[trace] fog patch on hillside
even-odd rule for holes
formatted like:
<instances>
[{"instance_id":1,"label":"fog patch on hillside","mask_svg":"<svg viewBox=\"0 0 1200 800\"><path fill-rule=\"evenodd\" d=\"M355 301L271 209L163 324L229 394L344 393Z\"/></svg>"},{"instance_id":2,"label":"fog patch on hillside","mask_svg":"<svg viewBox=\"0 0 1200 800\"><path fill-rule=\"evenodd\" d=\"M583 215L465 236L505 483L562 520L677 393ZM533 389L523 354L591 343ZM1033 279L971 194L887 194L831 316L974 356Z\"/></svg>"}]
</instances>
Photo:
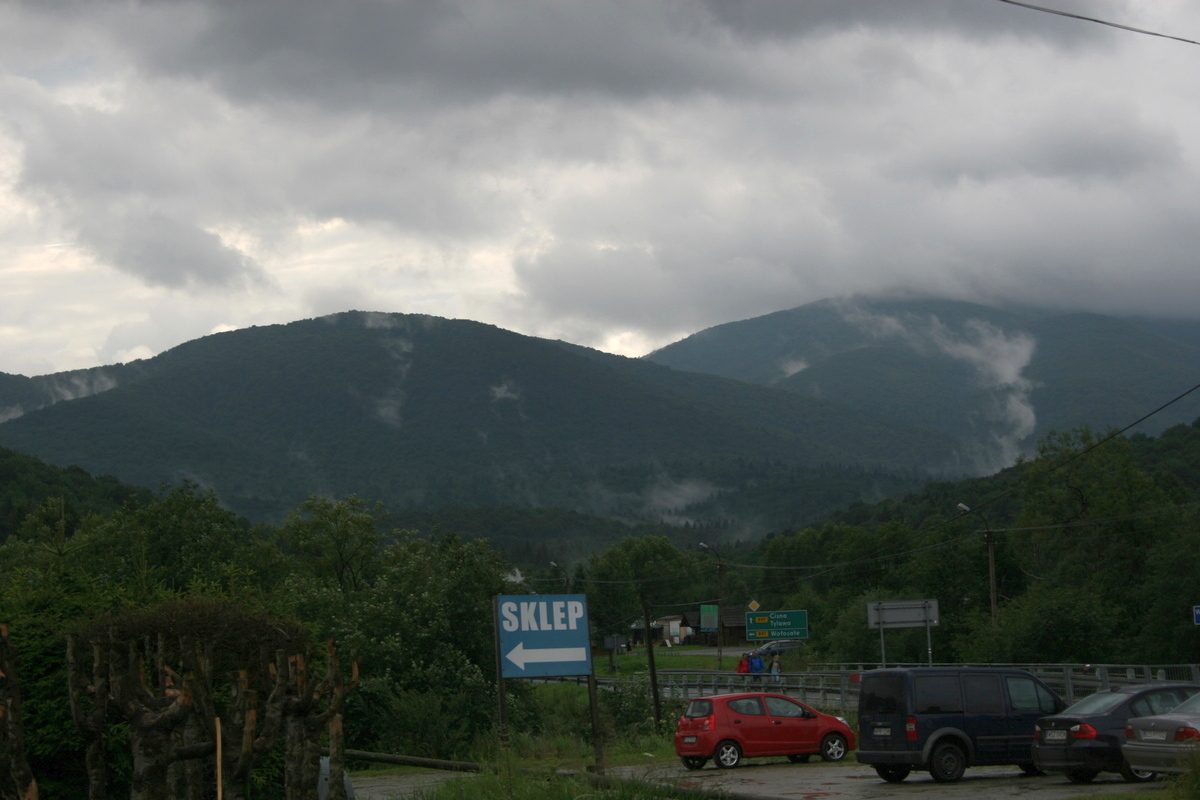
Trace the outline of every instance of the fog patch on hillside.
<instances>
[{"instance_id":1,"label":"fog patch on hillside","mask_svg":"<svg viewBox=\"0 0 1200 800\"><path fill-rule=\"evenodd\" d=\"M1023 451L1036 427L1036 412L1030 397L1035 384L1023 374L1033 358L1037 346L1036 337L1024 331L1006 331L984 320L970 318L957 326L946 324L934 314L888 315L875 313L856 304L841 305L844 319L876 341L901 344L923 355L946 357L966 365L970 370L977 388L987 396L984 411L973 413L970 421L981 437L963 458L972 472L989 473L1012 464Z\"/></svg>"}]
</instances>

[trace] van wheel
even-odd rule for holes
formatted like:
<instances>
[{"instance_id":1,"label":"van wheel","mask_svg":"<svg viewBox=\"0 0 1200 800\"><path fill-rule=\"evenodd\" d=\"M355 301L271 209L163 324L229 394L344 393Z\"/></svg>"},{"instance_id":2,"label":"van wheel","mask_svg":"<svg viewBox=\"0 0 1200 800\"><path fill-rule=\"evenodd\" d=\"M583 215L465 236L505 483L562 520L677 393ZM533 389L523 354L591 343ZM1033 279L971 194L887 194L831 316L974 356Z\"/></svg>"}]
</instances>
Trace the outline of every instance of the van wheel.
<instances>
[{"instance_id":1,"label":"van wheel","mask_svg":"<svg viewBox=\"0 0 1200 800\"><path fill-rule=\"evenodd\" d=\"M898 783L903 781L907 778L911 771L910 767L899 765L876 765L874 768L880 778L888 782Z\"/></svg>"},{"instance_id":2,"label":"van wheel","mask_svg":"<svg viewBox=\"0 0 1200 800\"><path fill-rule=\"evenodd\" d=\"M713 755L716 765L721 768L728 769L734 768L740 763L742 756L742 752L740 747L734 740L724 740L717 745Z\"/></svg>"},{"instance_id":3,"label":"van wheel","mask_svg":"<svg viewBox=\"0 0 1200 800\"><path fill-rule=\"evenodd\" d=\"M1066 775L1069 781L1082 784L1089 783L1098 775L1098 770L1080 769L1068 771Z\"/></svg>"},{"instance_id":4,"label":"van wheel","mask_svg":"<svg viewBox=\"0 0 1200 800\"><path fill-rule=\"evenodd\" d=\"M950 743L943 743L934 748L929 764L929 772L935 781L942 782L953 782L961 779L966 767L966 755L960 746Z\"/></svg>"},{"instance_id":5,"label":"van wheel","mask_svg":"<svg viewBox=\"0 0 1200 800\"><path fill-rule=\"evenodd\" d=\"M820 746L821 756L823 760L830 762L840 761L845 758L847 751L847 740L840 734L834 733L830 733L823 738Z\"/></svg>"},{"instance_id":6,"label":"van wheel","mask_svg":"<svg viewBox=\"0 0 1200 800\"><path fill-rule=\"evenodd\" d=\"M1146 782L1154 780L1158 777L1157 773L1145 770L1135 770L1123 758L1120 770L1121 777L1127 782Z\"/></svg>"},{"instance_id":7,"label":"van wheel","mask_svg":"<svg viewBox=\"0 0 1200 800\"><path fill-rule=\"evenodd\" d=\"M704 767L708 760L706 757L688 756L682 756L681 760L684 766L689 770L698 770Z\"/></svg>"}]
</instances>

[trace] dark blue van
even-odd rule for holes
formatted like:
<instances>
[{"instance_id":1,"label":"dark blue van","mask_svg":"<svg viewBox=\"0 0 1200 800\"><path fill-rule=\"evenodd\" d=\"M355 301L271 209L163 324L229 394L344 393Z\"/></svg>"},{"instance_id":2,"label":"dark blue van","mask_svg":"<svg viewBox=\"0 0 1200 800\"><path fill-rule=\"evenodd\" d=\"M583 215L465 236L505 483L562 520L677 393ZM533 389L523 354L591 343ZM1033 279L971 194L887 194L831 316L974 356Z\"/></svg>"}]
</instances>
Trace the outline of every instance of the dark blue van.
<instances>
[{"instance_id":1,"label":"dark blue van","mask_svg":"<svg viewBox=\"0 0 1200 800\"><path fill-rule=\"evenodd\" d=\"M960 779L967 766L1015 764L1027 772L1037 772L1031 753L1036 720L1064 709L1066 703L1030 672L1013 668L971 668L933 667L904 669L879 669L861 674L857 761L873 765L880 777L891 782L903 781L914 768L927 770L936 781L948 782Z\"/></svg>"}]
</instances>

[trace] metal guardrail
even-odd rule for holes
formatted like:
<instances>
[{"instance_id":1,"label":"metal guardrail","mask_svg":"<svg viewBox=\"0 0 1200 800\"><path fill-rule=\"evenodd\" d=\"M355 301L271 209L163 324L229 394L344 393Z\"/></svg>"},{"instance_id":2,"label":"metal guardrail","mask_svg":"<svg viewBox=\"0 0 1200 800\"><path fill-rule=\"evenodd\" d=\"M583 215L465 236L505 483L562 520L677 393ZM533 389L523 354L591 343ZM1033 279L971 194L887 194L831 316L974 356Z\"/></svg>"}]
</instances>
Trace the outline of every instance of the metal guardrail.
<instances>
[{"instance_id":1,"label":"metal guardrail","mask_svg":"<svg viewBox=\"0 0 1200 800\"><path fill-rule=\"evenodd\" d=\"M746 691L775 691L794 697L824 710L845 714L857 709L859 677L863 671L878 668L875 664L812 665L817 669L778 675L752 675L713 670L688 670L658 669L660 691L666 697L685 699L704 695ZM1068 704L1095 692L1126 685L1165 681L1191 682L1200 684L1200 664L1156 665L1052 664L948 664L943 666L1012 667L1026 670L1034 674L1064 698ZM929 664L891 664L892 668L925 667Z\"/></svg>"}]
</instances>

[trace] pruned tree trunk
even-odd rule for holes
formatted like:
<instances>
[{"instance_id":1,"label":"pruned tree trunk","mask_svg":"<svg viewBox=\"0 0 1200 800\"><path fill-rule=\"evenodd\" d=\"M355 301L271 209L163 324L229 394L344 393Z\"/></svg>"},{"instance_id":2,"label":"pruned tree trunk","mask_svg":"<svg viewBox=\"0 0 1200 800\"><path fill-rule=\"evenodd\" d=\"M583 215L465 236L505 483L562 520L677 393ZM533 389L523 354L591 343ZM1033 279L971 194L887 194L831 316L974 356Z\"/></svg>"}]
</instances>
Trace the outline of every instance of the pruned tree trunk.
<instances>
[{"instance_id":1,"label":"pruned tree trunk","mask_svg":"<svg viewBox=\"0 0 1200 800\"><path fill-rule=\"evenodd\" d=\"M330 738L329 800L344 800L344 743L341 718L347 693L357 687L359 677L357 663L352 662L351 677L347 681L342 675L336 646L332 640L327 640L326 676L310 690L306 659L302 655L293 656L289 661L289 697L285 707L288 742L285 760L285 800L317 800L320 774L321 739L327 728Z\"/></svg>"},{"instance_id":2,"label":"pruned tree trunk","mask_svg":"<svg viewBox=\"0 0 1200 800\"><path fill-rule=\"evenodd\" d=\"M285 764L312 764L311 775L300 773L316 798L321 733L333 712L340 712L345 692L353 686L340 679L335 650L330 642L331 666L325 681L310 688L299 656L289 665L286 654L303 647L304 631L294 624L219 601L192 599L167 602L158 607L99 619L67 641L72 712L89 748L89 800L104 798L103 732L108 713L127 720L133 761L130 800L201 800L212 796L214 766L221 772L220 793L228 800L245 799L251 771L286 731L289 746L299 747L300 759L286 753ZM90 683L77 654L88 640L98 644ZM214 691L213 674L230 675L229 689ZM296 702L304 705L304 714L294 715ZM265 655L274 650L274 664Z\"/></svg>"},{"instance_id":3,"label":"pruned tree trunk","mask_svg":"<svg viewBox=\"0 0 1200 800\"><path fill-rule=\"evenodd\" d=\"M146 684L143 658L135 643L128 643L126 654L122 655L118 646L114 648L111 656L116 678L113 696L115 705L129 725L133 767L131 777L131 800L162 800L169 797L168 768L178 758L173 737L174 731L186 722L193 709L192 696L186 683L180 690L160 696L155 695Z\"/></svg>"},{"instance_id":4,"label":"pruned tree trunk","mask_svg":"<svg viewBox=\"0 0 1200 800\"><path fill-rule=\"evenodd\" d=\"M20 694L18 662L17 653L11 642L8 624L0 624L0 766L6 771L9 785L4 787L5 794L23 800L37 800L39 796L37 783L26 757L24 738L24 720Z\"/></svg>"},{"instance_id":5,"label":"pruned tree trunk","mask_svg":"<svg viewBox=\"0 0 1200 800\"><path fill-rule=\"evenodd\" d=\"M77 635L71 633L67 641L68 681L69 695L72 717L84 741L88 789L88 800L107 800L107 770L104 749L105 722L109 704L109 668L104 647L97 645L91 646L92 654L90 676L85 672L80 660L80 643Z\"/></svg>"},{"instance_id":6,"label":"pruned tree trunk","mask_svg":"<svg viewBox=\"0 0 1200 800\"><path fill-rule=\"evenodd\" d=\"M282 730L286 692L286 674L282 667L283 655L279 654L276 663L267 672L275 678L273 688L265 703L260 708L259 693L249 688L248 674L243 669L232 676L230 701L221 727L224 737L224 755L223 784L225 800L244 800L251 770L260 758L273 747Z\"/></svg>"},{"instance_id":7,"label":"pruned tree trunk","mask_svg":"<svg viewBox=\"0 0 1200 800\"><path fill-rule=\"evenodd\" d=\"M207 796L205 789L213 782L208 769L209 761L203 757L215 750L215 746L209 737L205 727L199 718L198 712L188 716L182 728L175 732L176 759L168 766L168 787L170 800L204 800Z\"/></svg>"}]
</instances>

